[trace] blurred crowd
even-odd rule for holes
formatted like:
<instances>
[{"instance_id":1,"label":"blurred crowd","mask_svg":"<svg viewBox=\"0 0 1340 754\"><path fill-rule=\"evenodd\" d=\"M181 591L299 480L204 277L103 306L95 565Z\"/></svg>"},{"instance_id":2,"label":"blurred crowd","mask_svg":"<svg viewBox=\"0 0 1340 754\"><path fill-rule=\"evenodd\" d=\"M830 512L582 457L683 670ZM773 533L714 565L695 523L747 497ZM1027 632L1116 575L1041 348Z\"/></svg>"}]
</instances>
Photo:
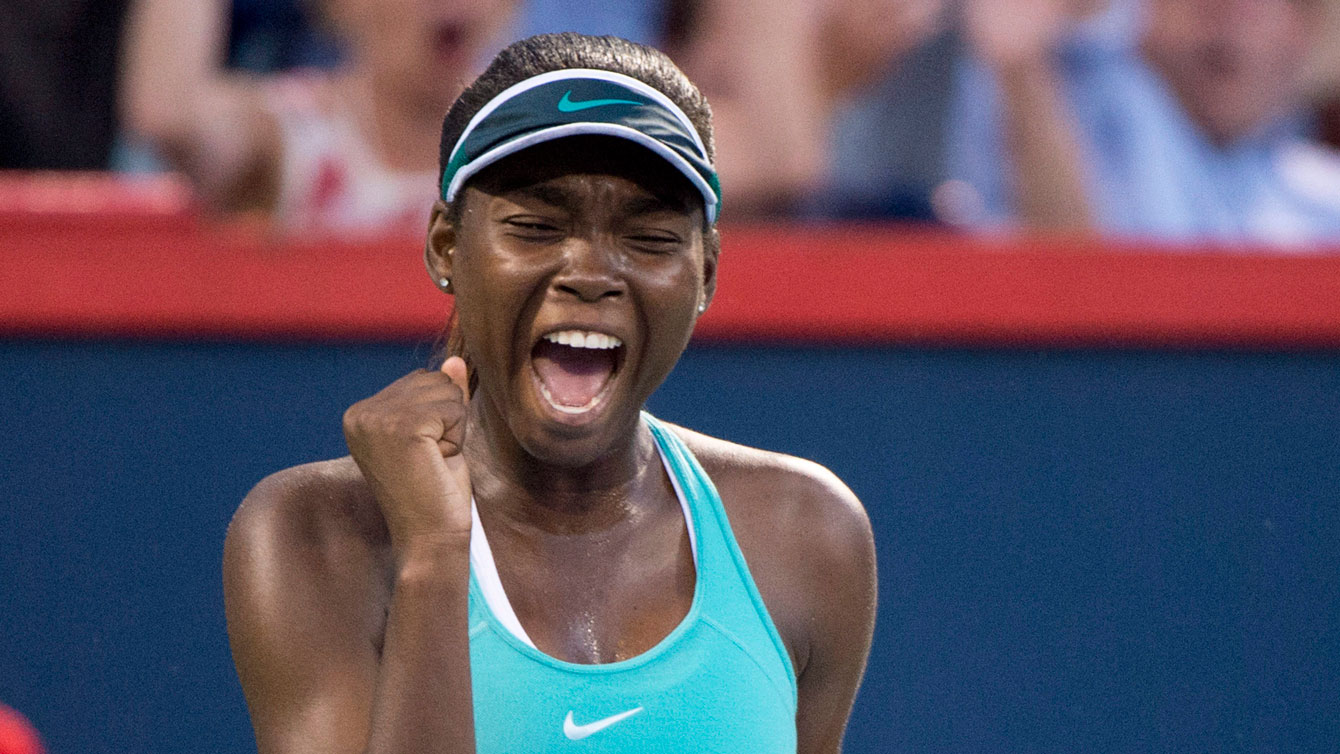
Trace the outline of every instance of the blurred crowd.
<instances>
[{"instance_id":1,"label":"blurred crowd","mask_svg":"<svg viewBox=\"0 0 1340 754\"><path fill-rule=\"evenodd\" d=\"M899 219L938 223L977 232L1048 231L1156 241L1270 245L1290 251L1340 245L1340 0L483 0L0 0L0 153L0 169L176 170L188 177L205 204L219 212L255 215L285 232L384 233L389 229L421 232L435 187L441 117L458 93L507 41L533 33L564 30L613 34L658 46L671 54L712 101L728 219Z\"/></svg>"}]
</instances>

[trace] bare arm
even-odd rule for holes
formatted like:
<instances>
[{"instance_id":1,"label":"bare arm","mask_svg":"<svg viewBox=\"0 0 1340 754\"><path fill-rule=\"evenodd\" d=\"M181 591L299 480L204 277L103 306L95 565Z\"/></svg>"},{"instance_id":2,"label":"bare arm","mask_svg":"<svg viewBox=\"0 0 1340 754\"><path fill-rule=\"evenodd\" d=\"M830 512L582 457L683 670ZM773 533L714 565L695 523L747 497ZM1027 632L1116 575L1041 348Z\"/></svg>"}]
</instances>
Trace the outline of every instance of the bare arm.
<instances>
[{"instance_id":1,"label":"bare arm","mask_svg":"<svg viewBox=\"0 0 1340 754\"><path fill-rule=\"evenodd\" d=\"M176 168L186 173L213 208L228 210L272 208L276 191L280 141L277 123L264 105L257 79L229 73L224 69L224 47L227 36L228 0L135 0L129 12L121 71L121 116L128 128L160 149Z\"/></svg>"},{"instance_id":2,"label":"bare arm","mask_svg":"<svg viewBox=\"0 0 1340 754\"><path fill-rule=\"evenodd\" d=\"M474 751L468 628L469 485L459 450L464 430L463 367L450 380L438 373L417 372L349 410L345 429L359 469L346 462L324 475L299 467L266 480L247 497L230 529L225 548L224 577L230 640L261 754L368 753L460 754Z\"/></svg>"},{"instance_id":3,"label":"bare arm","mask_svg":"<svg viewBox=\"0 0 1340 754\"><path fill-rule=\"evenodd\" d=\"M737 445L682 429L678 430L717 485L737 539L767 608L789 651L797 677L798 703L796 722L799 754L832 754L839 751L870 650L876 617L877 577L873 535L867 515L859 500L832 472L812 462Z\"/></svg>"},{"instance_id":4,"label":"bare arm","mask_svg":"<svg viewBox=\"0 0 1340 754\"><path fill-rule=\"evenodd\" d=\"M797 670L798 694L797 727L799 754L836 754L841 751L842 741L869 655L876 620L877 578L873 535L866 512L851 491L829 472L822 469L812 483L815 488L809 514L815 520L806 530L806 545L797 549L797 568L804 581L811 610L809 639Z\"/></svg>"},{"instance_id":5,"label":"bare arm","mask_svg":"<svg viewBox=\"0 0 1340 754\"><path fill-rule=\"evenodd\" d=\"M1034 230L1093 231L1095 224L1086 176L1089 168L1074 116L1064 96L1061 79L1054 62L1055 48L1069 19L1064 0L970 0L965 9L968 37L975 52L996 74L1001 90L1005 150L1013 170L1018 215L1023 227Z\"/></svg>"}]
</instances>

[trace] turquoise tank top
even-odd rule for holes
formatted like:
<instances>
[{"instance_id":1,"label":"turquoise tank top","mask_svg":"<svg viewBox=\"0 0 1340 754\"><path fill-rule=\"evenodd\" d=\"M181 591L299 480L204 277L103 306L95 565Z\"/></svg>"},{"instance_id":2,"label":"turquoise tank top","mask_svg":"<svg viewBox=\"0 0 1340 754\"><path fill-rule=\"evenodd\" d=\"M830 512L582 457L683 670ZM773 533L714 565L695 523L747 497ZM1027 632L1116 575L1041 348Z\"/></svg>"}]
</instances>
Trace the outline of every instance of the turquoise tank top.
<instances>
[{"instance_id":1,"label":"turquoise tank top","mask_svg":"<svg viewBox=\"0 0 1340 754\"><path fill-rule=\"evenodd\" d=\"M472 544L469 625L477 751L481 754L532 752L698 752L767 754L796 751L797 685L790 658L753 582L713 483L677 436L648 414L644 414L685 512L695 553L696 583L691 607L681 623L653 648L633 658L606 664L579 664L562 661L541 652L529 642L496 583L496 570L477 522Z\"/></svg>"}]
</instances>

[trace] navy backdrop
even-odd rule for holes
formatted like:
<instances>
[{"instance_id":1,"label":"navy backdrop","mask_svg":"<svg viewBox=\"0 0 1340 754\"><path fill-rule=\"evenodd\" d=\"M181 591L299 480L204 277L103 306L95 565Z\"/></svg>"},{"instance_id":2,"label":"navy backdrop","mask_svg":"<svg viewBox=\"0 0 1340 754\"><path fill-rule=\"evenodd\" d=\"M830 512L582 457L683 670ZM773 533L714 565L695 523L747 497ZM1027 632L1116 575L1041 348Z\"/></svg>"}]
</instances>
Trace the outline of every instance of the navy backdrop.
<instances>
[{"instance_id":1,"label":"navy backdrop","mask_svg":"<svg viewBox=\"0 0 1340 754\"><path fill-rule=\"evenodd\" d=\"M651 406L659 416L731 439L813 458L835 469L865 501L874 524L880 555L880 619L870 667L848 738L847 751L1340 752L1340 353L958 350L717 345L693 347ZM273 469L343 453L339 422L343 407L427 360L427 347L409 345L7 341L0 351L0 700L32 717L55 754L253 751L245 709L229 660L218 580L221 543L231 511L250 486Z\"/></svg>"}]
</instances>

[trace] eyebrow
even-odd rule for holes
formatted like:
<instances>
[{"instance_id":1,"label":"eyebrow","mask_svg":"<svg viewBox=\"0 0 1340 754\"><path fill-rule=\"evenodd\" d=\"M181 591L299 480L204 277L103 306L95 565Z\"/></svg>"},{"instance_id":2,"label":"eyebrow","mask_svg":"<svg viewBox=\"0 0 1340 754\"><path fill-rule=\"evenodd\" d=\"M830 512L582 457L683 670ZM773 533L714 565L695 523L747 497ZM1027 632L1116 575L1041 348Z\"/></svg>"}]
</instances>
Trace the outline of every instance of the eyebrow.
<instances>
[{"instance_id":1,"label":"eyebrow","mask_svg":"<svg viewBox=\"0 0 1340 754\"><path fill-rule=\"evenodd\" d=\"M691 205L685 201L663 196L655 195L631 198L623 204L622 209L627 215L641 215L661 212L688 213Z\"/></svg>"},{"instance_id":2,"label":"eyebrow","mask_svg":"<svg viewBox=\"0 0 1340 754\"><path fill-rule=\"evenodd\" d=\"M622 204L621 209L624 213L631 215L642 215L663 212L688 213L691 206L687 200L679 197L656 195L632 197ZM572 206L576 200L570 191L550 184L533 184L514 189L515 193L522 197L529 198L557 207L563 208Z\"/></svg>"},{"instance_id":3,"label":"eyebrow","mask_svg":"<svg viewBox=\"0 0 1340 754\"><path fill-rule=\"evenodd\" d=\"M517 188L513 191L520 196L530 198L558 207L566 207L571 205L572 199L571 193L555 186L546 184L532 184Z\"/></svg>"}]
</instances>

